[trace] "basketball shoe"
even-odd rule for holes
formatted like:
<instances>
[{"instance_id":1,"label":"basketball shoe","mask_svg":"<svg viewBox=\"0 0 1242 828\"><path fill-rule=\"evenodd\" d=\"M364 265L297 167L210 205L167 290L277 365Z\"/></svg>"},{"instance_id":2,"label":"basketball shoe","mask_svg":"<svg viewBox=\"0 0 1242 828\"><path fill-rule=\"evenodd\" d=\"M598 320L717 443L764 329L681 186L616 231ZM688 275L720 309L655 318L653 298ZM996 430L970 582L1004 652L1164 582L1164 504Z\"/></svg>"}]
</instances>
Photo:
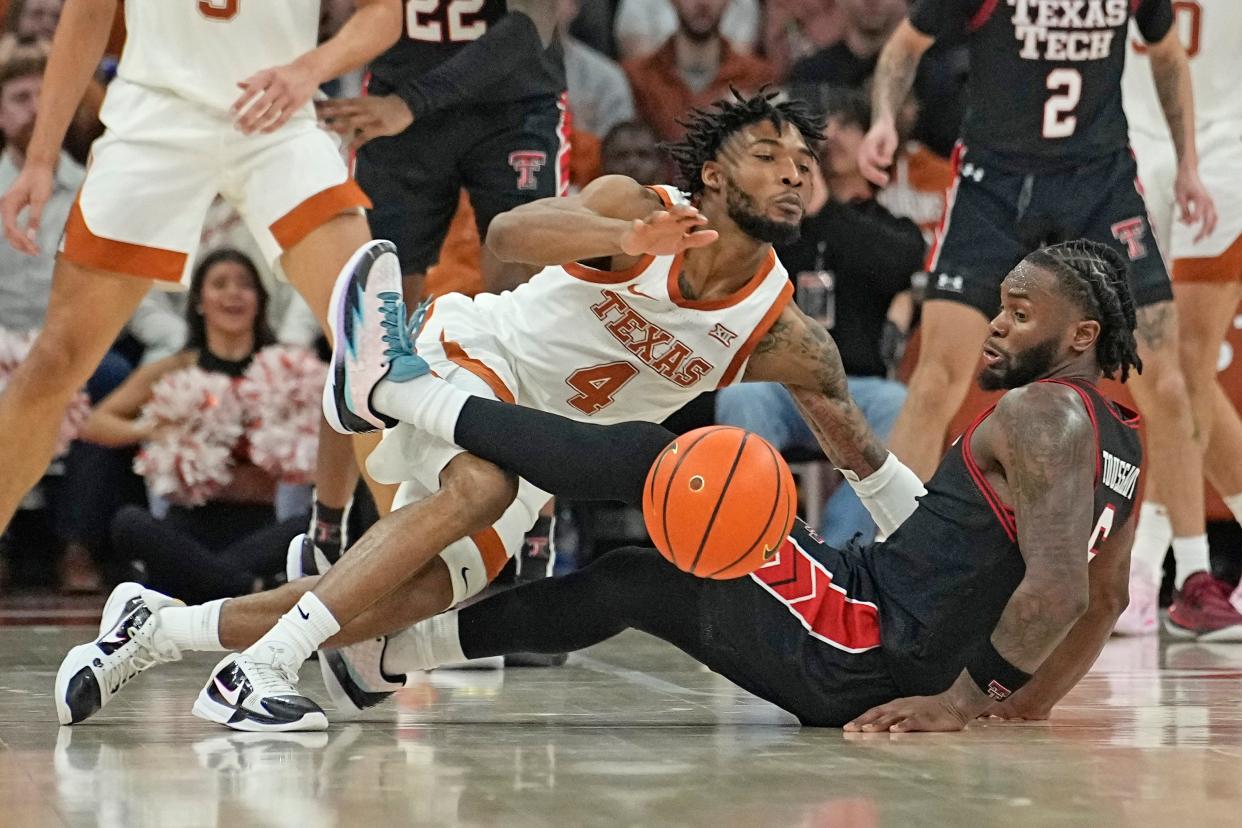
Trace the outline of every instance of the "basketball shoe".
<instances>
[{"instance_id":1,"label":"basketball shoe","mask_svg":"<svg viewBox=\"0 0 1242 828\"><path fill-rule=\"evenodd\" d=\"M319 651L319 661L322 677L334 709L334 719L350 719L388 699L394 692L404 686L405 675L387 675L382 668L383 653L387 643L387 636L337 649L327 649ZM323 575L332 564L307 535L301 535L290 543L286 561L286 575L290 581L309 575Z\"/></svg>"},{"instance_id":2,"label":"basketball shoe","mask_svg":"<svg viewBox=\"0 0 1242 828\"><path fill-rule=\"evenodd\" d=\"M258 732L310 731L327 729L328 721L322 709L312 700L298 693L295 687L297 676L280 667L238 653L227 656L216 667L210 680L197 697L193 710L195 716L236 730Z\"/></svg>"},{"instance_id":3,"label":"basketball shoe","mask_svg":"<svg viewBox=\"0 0 1242 828\"><path fill-rule=\"evenodd\" d=\"M429 373L427 363L414 353L411 339L421 327L428 305L421 306L409 324L402 294L402 275L394 244L387 241L372 241L355 253L335 283L329 306L329 321L333 329L332 358L323 394L323 411L330 425L339 433L364 433L395 426L397 421L374 410L371 405L371 396L376 386L384 379L401 382Z\"/></svg>"},{"instance_id":4,"label":"basketball shoe","mask_svg":"<svg viewBox=\"0 0 1242 828\"><path fill-rule=\"evenodd\" d=\"M1156 634L1159 626L1158 611L1160 584L1155 574L1145 567L1136 564L1131 571L1129 581L1129 603L1114 627L1113 634L1120 636L1144 636Z\"/></svg>"},{"instance_id":5,"label":"basketball shoe","mask_svg":"<svg viewBox=\"0 0 1242 828\"><path fill-rule=\"evenodd\" d=\"M130 581L116 586L105 605L98 638L92 642L76 646L66 655L57 672L54 692L58 718L62 725L77 724L97 712L126 684L140 673L159 663L177 661L182 657L177 647L160 634L158 610L183 603Z\"/></svg>"},{"instance_id":6,"label":"basketball shoe","mask_svg":"<svg viewBox=\"0 0 1242 828\"><path fill-rule=\"evenodd\" d=\"M1191 574L1175 594L1173 603L1169 609L1165 627L1167 632L1178 638L1191 638L1207 642L1221 642L1242 641L1242 615L1230 603L1230 587L1207 571Z\"/></svg>"}]
</instances>

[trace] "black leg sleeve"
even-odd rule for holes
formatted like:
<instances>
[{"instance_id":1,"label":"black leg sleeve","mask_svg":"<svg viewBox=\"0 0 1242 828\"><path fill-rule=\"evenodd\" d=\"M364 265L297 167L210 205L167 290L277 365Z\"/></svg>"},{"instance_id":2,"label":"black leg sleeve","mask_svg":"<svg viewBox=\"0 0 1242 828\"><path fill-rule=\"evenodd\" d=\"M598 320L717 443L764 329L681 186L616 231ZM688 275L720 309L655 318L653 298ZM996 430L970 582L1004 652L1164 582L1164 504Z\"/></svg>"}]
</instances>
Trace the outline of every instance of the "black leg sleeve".
<instances>
[{"instance_id":1,"label":"black leg sleeve","mask_svg":"<svg viewBox=\"0 0 1242 828\"><path fill-rule=\"evenodd\" d=\"M644 422L630 422L607 426L581 423L553 414L473 396L462 409L455 429L455 442L466 450L528 480L536 486L556 496L576 500L607 500L639 505L647 473L661 451L673 440L675 435L658 425Z\"/></svg>"}]
</instances>

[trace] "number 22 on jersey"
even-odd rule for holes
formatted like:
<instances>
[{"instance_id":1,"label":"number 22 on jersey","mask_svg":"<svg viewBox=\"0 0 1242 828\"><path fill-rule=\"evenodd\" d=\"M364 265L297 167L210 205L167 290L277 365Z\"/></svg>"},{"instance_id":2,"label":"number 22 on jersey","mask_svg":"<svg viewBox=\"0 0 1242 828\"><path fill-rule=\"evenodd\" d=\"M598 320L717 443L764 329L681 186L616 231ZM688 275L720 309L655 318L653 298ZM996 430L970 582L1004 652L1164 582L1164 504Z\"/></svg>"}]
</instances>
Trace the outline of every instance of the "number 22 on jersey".
<instances>
[{"instance_id":1,"label":"number 22 on jersey","mask_svg":"<svg viewBox=\"0 0 1242 828\"><path fill-rule=\"evenodd\" d=\"M407 36L413 40L438 43L443 42L466 42L476 40L488 30L486 21L476 18L484 5L485 0L406 0L406 16Z\"/></svg>"}]
</instances>

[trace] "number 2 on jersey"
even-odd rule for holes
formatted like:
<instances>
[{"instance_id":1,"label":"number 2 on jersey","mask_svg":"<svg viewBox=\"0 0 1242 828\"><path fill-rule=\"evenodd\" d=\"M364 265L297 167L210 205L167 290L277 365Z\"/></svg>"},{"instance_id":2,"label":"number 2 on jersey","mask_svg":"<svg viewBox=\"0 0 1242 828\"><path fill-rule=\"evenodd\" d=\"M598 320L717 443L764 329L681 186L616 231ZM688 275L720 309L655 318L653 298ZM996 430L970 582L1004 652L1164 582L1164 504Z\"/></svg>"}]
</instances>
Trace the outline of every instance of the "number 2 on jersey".
<instances>
[{"instance_id":1,"label":"number 2 on jersey","mask_svg":"<svg viewBox=\"0 0 1242 828\"><path fill-rule=\"evenodd\" d=\"M1108 538L1112 530L1116 513L1115 508L1110 504L1105 504L1089 540L1088 549L1088 559L1093 558L1099 551L1099 544Z\"/></svg>"},{"instance_id":2,"label":"number 2 on jersey","mask_svg":"<svg viewBox=\"0 0 1242 828\"><path fill-rule=\"evenodd\" d=\"M237 14L239 8L240 0L197 0L198 10L206 17L214 20L229 20Z\"/></svg>"},{"instance_id":3,"label":"number 2 on jersey","mask_svg":"<svg viewBox=\"0 0 1242 828\"><path fill-rule=\"evenodd\" d=\"M465 17L479 13L486 0L410 0L406 1L407 34L411 39L426 42L463 42L476 40L486 32L487 24L484 20L474 19L467 22ZM443 7L444 23L434 18ZM447 25L447 37L445 31Z\"/></svg>"},{"instance_id":4,"label":"number 2 on jersey","mask_svg":"<svg viewBox=\"0 0 1242 828\"><path fill-rule=\"evenodd\" d=\"M1046 78L1046 88L1056 93L1050 96L1045 102L1042 133L1042 137L1055 139L1071 137L1076 129L1077 119L1072 113L1081 98L1082 88L1082 75L1077 69L1067 68L1059 68L1051 71Z\"/></svg>"},{"instance_id":5,"label":"number 2 on jersey","mask_svg":"<svg viewBox=\"0 0 1242 828\"><path fill-rule=\"evenodd\" d=\"M621 361L578 369L566 379L566 383L579 393L567 400L570 405L588 415L592 415L613 403L615 395L635 376L639 373L637 368L625 361Z\"/></svg>"}]
</instances>

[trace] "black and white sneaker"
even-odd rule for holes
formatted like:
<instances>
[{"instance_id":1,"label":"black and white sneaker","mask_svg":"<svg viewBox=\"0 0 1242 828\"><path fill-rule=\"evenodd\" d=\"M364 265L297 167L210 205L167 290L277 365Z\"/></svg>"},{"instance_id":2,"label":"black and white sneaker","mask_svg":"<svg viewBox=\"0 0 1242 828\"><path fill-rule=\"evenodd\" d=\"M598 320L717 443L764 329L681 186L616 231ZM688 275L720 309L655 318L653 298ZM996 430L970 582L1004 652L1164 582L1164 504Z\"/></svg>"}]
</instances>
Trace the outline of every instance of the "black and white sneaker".
<instances>
[{"instance_id":1,"label":"black and white sneaker","mask_svg":"<svg viewBox=\"0 0 1242 828\"><path fill-rule=\"evenodd\" d=\"M327 729L328 721L322 709L312 700L298 693L295 687L297 675L291 675L283 669L239 653L229 655L216 666L211 679L198 696L193 708L194 715L236 730L258 732L310 731Z\"/></svg>"},{"instance_id":2,"label":"black and white sneaker","mask_svg":"<svg viewBox=\"0 0 1242 828\"><path fill-rule=\"evenodd\" d=\"M62 661L56 677L54 693L58 719L62 725L77 724L97 712L125 685L138 674L157 664L179 660L181 655L177 647L160 634L158 610L183 603L132 582L116 586L105 605L98 638L92 642L73 647Z\"/></svg>"},{"instance_id":3,"label":"black and white sneaker","mask_svg":"<svg viewBox=\"0 0 1242 828\"><path fill-rule=\"evenodd\" d=\"M292 539L287 549L286 564L286 579L291 583L303 577L325 574L336 561L316 544L308 534L301 534Z\"/></svg>"},{"instance_id":4,"label":"black and white sneaker","mask_svg":"<svg viewBox=\"0 0 1242 828\"><path fill-rule=\"evenodd\" d=\"M356 717L366 710L383 702L404 686L406 676L387 674L382 667L383 656L388 640L386 636L336 649L320 651L320 665L324 682L335 711L334 718L344 720Z\"/></svg>"}]
</instances>

